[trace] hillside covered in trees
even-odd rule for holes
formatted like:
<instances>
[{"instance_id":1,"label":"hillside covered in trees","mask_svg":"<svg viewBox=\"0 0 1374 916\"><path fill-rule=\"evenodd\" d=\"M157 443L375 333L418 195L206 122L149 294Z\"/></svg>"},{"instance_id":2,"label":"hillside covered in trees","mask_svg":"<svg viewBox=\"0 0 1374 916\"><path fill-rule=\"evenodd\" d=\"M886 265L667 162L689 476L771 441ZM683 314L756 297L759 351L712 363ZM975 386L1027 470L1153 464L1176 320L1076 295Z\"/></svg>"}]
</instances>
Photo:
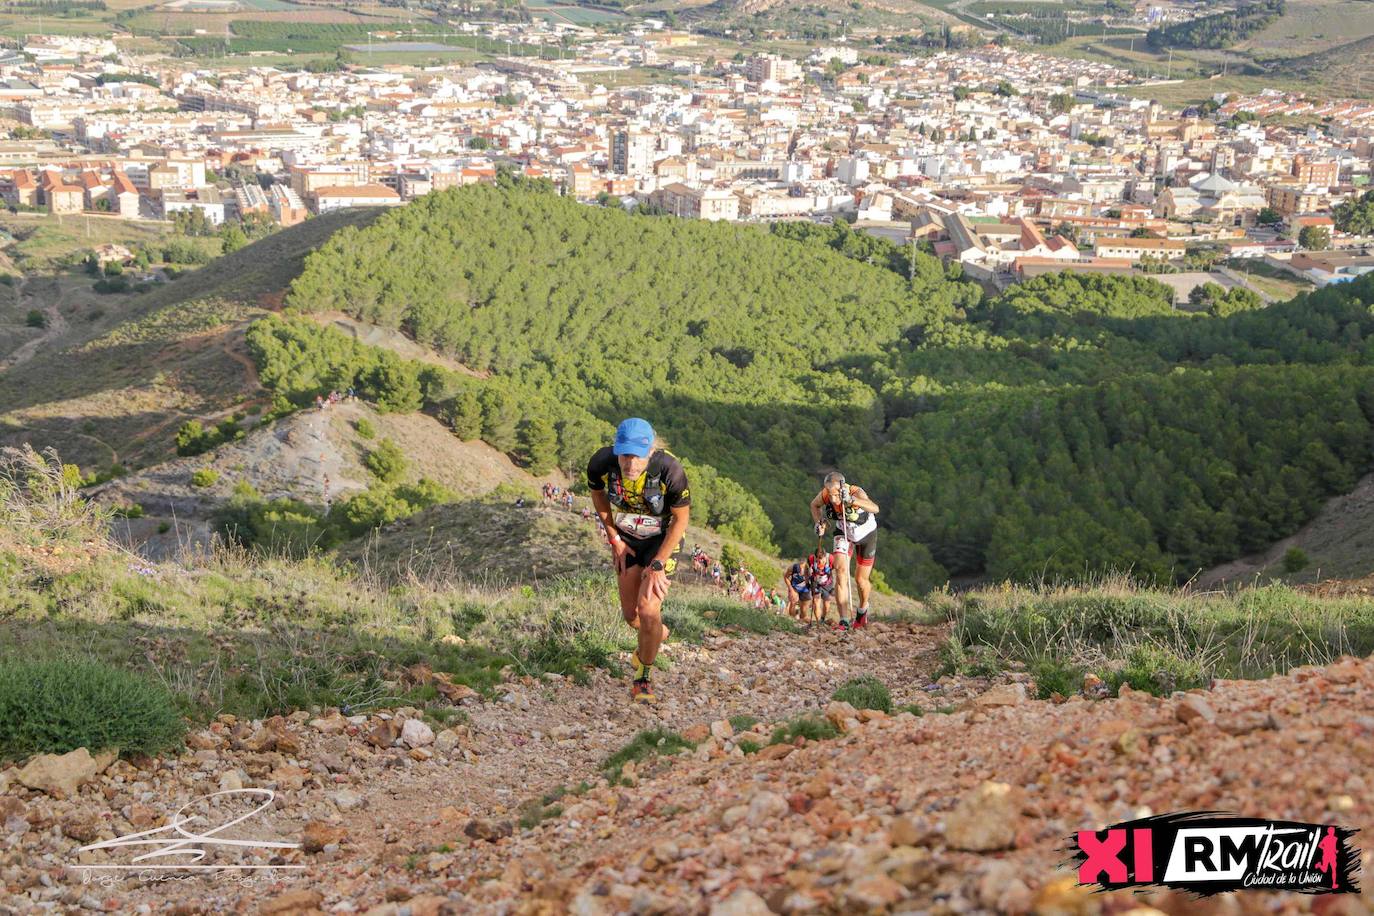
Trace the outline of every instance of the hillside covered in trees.
<instances>
[{"instance_id":1,"label":"hillside covered in trees","mask_svg":"<svg viewBox=\"0 0 1374 916\"><path fill-rule=\"evenodd\" d=\"M1282 16L1285 9L1285 0L1254 0L1254 2L1241 3L1232 10L1151 29L1147 34L1147 43L1154 48L1207 49L1224 49L1242 41L1265 28Z\"/></svg>"},{"instance_id":2,"label":"hillside covered in trees","mask_svg":"<svg viewBox=\"0 0 1374 916\"><path fill-rule=\"evenodd\" d=\"M1177 312L1167 289L1153 280L1061 274L1037 279L990 300L922 253L910 259L886 242L848 237L844 227L773 233L757 227L681 220L582 206L535 186L469 188L430 195L361 229L343 229L308 258L287 299L290 309L335 310L405 333L469 368L469 374L403 361L300 318L272 316L250 330L250 343L280 410L307 403L317 391L354 384L385 409L431 409L466 439L478 435L537 468L556 463L574 472L622 415L646 415L692 467L698 518L750 543L798 554L814 544L807 508L820 470L838 465L883 505L879 566L892 584L909 589L932 588L954 575L1069 578L1104 569L1128 569L1155 581L1175 579L1288 534L1369 469L1374 396L1374 277L1303 296L1293 302L1223 317Z\"/></svg>"}]
</instances>

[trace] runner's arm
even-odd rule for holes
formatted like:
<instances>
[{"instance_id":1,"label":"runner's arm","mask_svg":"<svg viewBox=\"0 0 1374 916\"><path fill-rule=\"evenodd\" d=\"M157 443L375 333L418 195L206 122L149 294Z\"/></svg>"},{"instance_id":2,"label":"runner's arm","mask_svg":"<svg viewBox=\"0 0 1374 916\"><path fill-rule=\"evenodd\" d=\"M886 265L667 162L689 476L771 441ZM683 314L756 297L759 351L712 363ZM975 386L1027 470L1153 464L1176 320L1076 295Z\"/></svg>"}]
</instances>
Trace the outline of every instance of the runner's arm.
<instances>
[{"instance_id":1,"label":"runner's arm","mask_svg":"<svg viewBox=\"0 0 1374 916\"><path fill-rule=\"evenodd\" d=\"M820 490L811 502L810 506L813 522L819 524L822 519L822 509L825 490Z\"/></svg>"},{"instance_id":2,"label":"runner's arm","mask_svg":"<svg viewBox=\"0 0 1374 916\"><path fill-rule=\"evenodd\" d=\"M606 527L611 540L619 539L615 529L612 509L608 498L603 490L591 490L590 494L594 509L596 513Z\"/></svg>"},{"instance_id":3,"label":"runner's arm","mask_svg":"<svg viewBox=\"0 0 1374 916\"><path fill-rule=\"evenodd\" d=\"M604 490L592 489L590 493L594 508L603 525L606 535L608 545L612 551L617 572L621 571L621 556L629 550L621 538L614 523L613 512L608 498Z\"/></svg>"},{"instance_id":4,"label":"runner's arm","mask_svg":"<svg viewBox=\"0 0 1374 916\"><path fill-rule=\"evenodd\" d=\"M851 486L851 504L858 508L863 509L871 513L876 514L880 512L879 506L867 496L866 492L862 488L855 486Z\"/></svg>"}]
</instances>

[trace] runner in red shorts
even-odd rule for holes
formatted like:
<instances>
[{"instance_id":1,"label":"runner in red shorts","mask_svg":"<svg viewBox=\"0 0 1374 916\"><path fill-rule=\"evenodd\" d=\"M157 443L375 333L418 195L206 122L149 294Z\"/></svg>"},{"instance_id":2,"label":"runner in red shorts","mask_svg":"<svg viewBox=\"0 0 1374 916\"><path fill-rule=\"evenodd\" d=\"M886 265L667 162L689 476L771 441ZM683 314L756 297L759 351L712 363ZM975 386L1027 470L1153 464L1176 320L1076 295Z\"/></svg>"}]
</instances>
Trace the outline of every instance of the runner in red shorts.
<instances>
[{"instance_id":1,"label":"runner in red shorts","mask_svg":"<svg viewBox=\"0 0 1374 916\"><path fill-rule=\"evenodd\" d=\"M854 616L853 628L866 627L871 585L870 580L876 552L878 506L860 486L848 484L840 472L831 472L826 476L823 487L811 503L811 510L818 537L823 537L830 524L835 526L831 564L835 567L840 620L837 628L844 632L850 629L849 614L853 604L849 589L849 558L851 554L857 559L857 565L854 580L857 587L859 605Z\"/></svg>"}]
</instances>

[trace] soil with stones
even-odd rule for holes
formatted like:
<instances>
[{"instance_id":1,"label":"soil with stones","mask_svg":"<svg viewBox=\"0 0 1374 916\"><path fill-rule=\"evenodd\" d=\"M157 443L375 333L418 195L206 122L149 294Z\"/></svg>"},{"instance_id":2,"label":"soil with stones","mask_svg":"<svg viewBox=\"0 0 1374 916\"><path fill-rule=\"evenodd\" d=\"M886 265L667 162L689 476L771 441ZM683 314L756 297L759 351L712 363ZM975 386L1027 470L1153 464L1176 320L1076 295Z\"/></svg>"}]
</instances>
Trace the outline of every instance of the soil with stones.
<instances>
[{"instance_id":1,"label":"soil with stones","mask_svg":"<svg viewBox=\"0 0 1374 916\"><path fill-rule=\"evenodd\" d=\"M114 762L79 751L0 772L0 912L467 913L1179 913L1370 912L1370 895L1309 896L1249 890L1200 900L1174 892L1092 894L1066 866L1069 835L1151 813L1204 809L1368 828L1374 755L1374 659L1352 659L1257 682L1221 681L1210 690L1159 698L1126 689L1120 699L1029 700L1029 677L1015 670L992 679L934 677L943 628L879 622L849 635L711 633L702 645L670 644L655 709L630 705L625 681L598 669L583 686L561 678L508 677L492 701L415 668L461 710L446 728L405 709L360 716L335 709L252 722L224 718L193 734L178 755ZM185 804L183 829L204 835L261 804L260 812L213 835L249 841L244 847L201 842L204 870L185 870L189 856L143 860L175 868L118 871L152 847L79 848L166 827ZM693 750L635 761L610 785L601 764L642 730L667 728L697 743ZM919 709L890 715L831 701L836 686L867 673L889 686L895 706ZM836 725L838 737L768 744L774 725L808 710Z\"/></svg>"}]
</instances>

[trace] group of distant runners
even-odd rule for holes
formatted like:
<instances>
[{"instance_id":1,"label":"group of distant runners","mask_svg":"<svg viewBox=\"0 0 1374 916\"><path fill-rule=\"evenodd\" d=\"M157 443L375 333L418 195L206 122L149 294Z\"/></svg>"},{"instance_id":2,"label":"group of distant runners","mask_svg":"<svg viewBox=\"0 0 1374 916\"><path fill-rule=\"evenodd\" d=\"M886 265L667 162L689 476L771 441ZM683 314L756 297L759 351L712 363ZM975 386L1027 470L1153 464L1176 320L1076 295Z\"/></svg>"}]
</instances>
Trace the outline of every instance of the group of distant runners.
<instances>
[{"instance_id":1,"label":"group of distant runners","mask_svg":"<svg viewBox=\"0 0 1374 916\"><path fill-rule=\"evenodd\" d=\"M699 545L694 545L691 556L693 569L701 579L722 590L728 595L738 598L742 603L760 610L771 609L779 613L785 613L788 609L788 600L783 589L765 587L742 561L732 568L725 567L721 560L712 559Z\"/></svg>"},{"instance_id":2,"label":"group of distant runners","mask_svg":"<svg viewBox=\"0 0 1374 916\"><path fill-rule=\"evenodd\" d=\"M632 417L618 425L613 443L595 451L587 466L587 480L596 516L604 530L617 579L622 616L637 633L631 699L636 702L656 702L650 675L657 653L669 634L661 619L661 607L676 565L675 557L690 520L690 491L686 473L680 461L662 445L649 421ZM785 612L807 623L820 624L828 619L832 601L838 607L837 631L867 627L872 568L876 554L878 505L858 486L848 483L841 473L831 472L810 504L811 518L818 541L815 553L789 567L785 574L787 594ZM858 562L853 580L859 604L855 608L850 593L850 556ZM715 563L710 574L719 582L721 568ZM694 550L694 566L704 555ZM767 600L780 606L780 594Z\"/></svg>"}]
</instances>

